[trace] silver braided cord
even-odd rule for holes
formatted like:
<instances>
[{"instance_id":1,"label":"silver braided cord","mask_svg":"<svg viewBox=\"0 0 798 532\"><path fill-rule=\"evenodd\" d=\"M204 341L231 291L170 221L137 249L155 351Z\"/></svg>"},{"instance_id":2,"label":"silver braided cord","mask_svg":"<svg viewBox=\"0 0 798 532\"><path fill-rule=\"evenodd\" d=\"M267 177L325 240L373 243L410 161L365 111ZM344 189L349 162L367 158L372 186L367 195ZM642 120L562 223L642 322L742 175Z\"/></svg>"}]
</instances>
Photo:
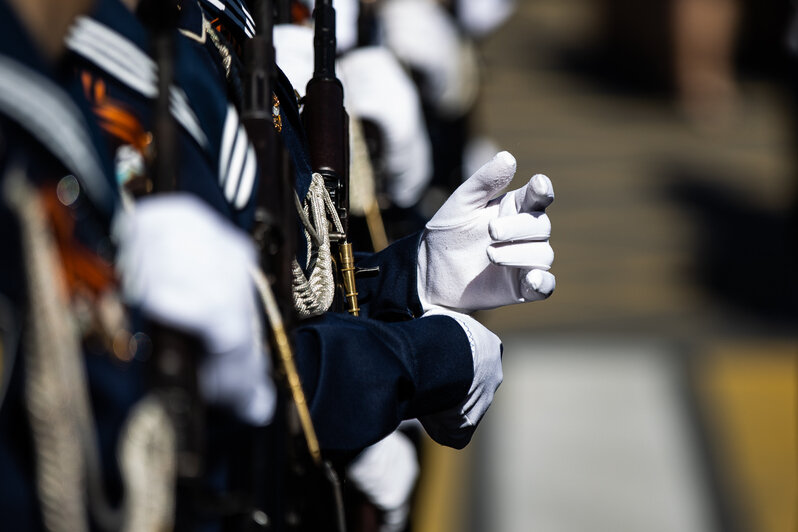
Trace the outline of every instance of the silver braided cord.
<instances>
[{"instance_id":1,"label":"silver braided cord","mask_svg":"<svg viewBox=\"0 0 798 532\"><path fill-rule=\"evenodd\" d=\"M211 23L203 16L203 30L207 36L209 35L214 46L216 48L220 55L227 79L230 80L233 75L232 68L232 56L230 51L216 32Z\"/></svg>"},{"instance_id":2,"label":"silver braided cord","mask_svg":"<svg viewBox=\"0 0 798 532\"><path fill-rule=\"evenodd\" d=\"M176 437L173 425L160 398L150 394L137 403L127 420L120 439L118 457L125 486L125 522L121 532L161 532L173 529L175 506L176 474Z\"/></svg>"},{"instance_id":3,"label":"silver braided cord","mask_svg":"<svg viewBox=\"0 0 798 532\"><path fill-rule=\"evenodd\" d=\"M26 374L26 401L34 442L36 461L36 483L45 528L52 532L77 532L89 530L89 511L101 529L128 532L158 532L171 529L174 515L175 437L171 423L161 403L150 397L138 403L127 421L120 440L119 459L126 497L121 511L112 508L105 497L98 443L94 426L79 330L68 301L55 244L47 224L46 216L35 191L19 170L7 177L4 193L19 219L27 281L29 312L25 354Z\"/></svg>"},{"instance_id":4,"label":"silver braided cord","mask_svg":"<svg viewBox=\"0 0 798 532\"><path fill-rule=\"evenodd\" d=\"M27 276L29 313L26 339L26 400L35 447L36 465L36 483L45 527L52 532L80 532L89 529L86 501L86 465L82 447L81 424L86 412L86 380L81 361L81 348L66 300L65 287L59 283L58 264L54 242L46 226L45 214L34 191L20 170L16 168L14 175L8 175L4 192L9 204L18 216L21 230L22 250Z\"/></svg>"},{"instance_id":5,"label":"silver braided cord","mask_svg":"<svg viewBox=\"0 0 798 532\"><path fill-rule=\"evenodd\" d=\"M343 228L329 194L324 185L323 177L315 172L303 206L295 195L297 211L303 224L307 248L307 261L306 268L312 268L310 276L306 276L296 259L292 261L294 307L300 319L317 316L327 311L332 306L335 290L329 232L331 220L336 230L342 234Z\"/></svg>"}]
</instances>

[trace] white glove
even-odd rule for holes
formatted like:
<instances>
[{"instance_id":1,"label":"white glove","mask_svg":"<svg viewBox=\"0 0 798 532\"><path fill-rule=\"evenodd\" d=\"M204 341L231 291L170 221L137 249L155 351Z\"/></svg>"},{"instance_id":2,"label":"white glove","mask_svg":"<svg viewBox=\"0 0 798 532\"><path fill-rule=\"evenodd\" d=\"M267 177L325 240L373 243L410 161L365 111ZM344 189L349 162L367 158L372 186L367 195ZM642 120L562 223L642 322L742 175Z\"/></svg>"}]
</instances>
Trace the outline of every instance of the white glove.
<instances>
[{"instance_id":1,"label":"white glove","mask_svg":"<svg viewBox=\"0 0 798 532\"><path fill-rule=\"evenodd\" d=\"M432 439L441 444L461 448L467 444L481 419L492 402L495 391L502 382L503 376L501 364L502 344L498 337L472 317L439 307L426 313L420 319L430 316L443 315L454 319L464 330L468 338L472 353L474 377L468 393L462 403L446 411L421 417L418 419Z\"/></svg>"},{"instance_id":2,"label":"white glove","mask_svg":"<svg viewBox=\"0 0 798 532\"><path fill-rule=\"evenodd\" d=\"M359 0L333 0L333 6L335 10L336 18L336 49L339 54L346 52L357 45L358 39L358 22L360 11Z\"/></svg>"},{"instance_id":3,"label":"white glove","mask_svg":"<svg viewBox=\"0 0 798 532\"><path fill-rule=\"evenodd\" d=\"M401 207L410 207L419 200L432 176L432 162L431 147L424 120L420 100L415 86L396 58L387 48L377 46L355 49L339 59L337 66L345 91L347 109L358 118L371 120L378 125L384 136L384 167L387 178L387 192L393 203Z\"/></svg>"},{"instance_id":4,"label":"white glove","mask_svg":"<svg viewBox=\"0 0 798 532\"><path fill-rule=\"evenodd\" d=\"M312 77L314 65L314 49L313 45L314 31L310 27L291 24L274 25L273 34L273 40L275 51L275 60L277 64L283 71L293 87L301 97L305 94L306 86Z\"/></svg>"},{"instance_id":5,"label":"white glove","mask_svg":"<svg viewBox=\"0 0 798 532\"><path fill-rule=\"evenodd\" d=\"M446 116L460 116L470 109L476 99L479 88L479 77L477 60L473 48L461 38L454 20L439 2L432 0L388 0L381 6L380 19L386 46L392 50L403 63L423 75L423 98Z\"/></svg>"},{"instance_id":6,"label":"white glove","mask_svg":"<svg viewBox=\"0 0 798 532\"><path fill-rule=\"evenodd\" d=\"M411 441L401 432L395 431L382 440L364 450L348 468L346 477L365 495L367 499L384 513L383 522L380 527L380 532L399 532L405 529L409 517L410 499L418 477L419 467L416 451Z\"/></svg>"},{"instance_id":7,"label":"white glove","mask_svg":"<svg viewBox=\"0 0 798 532\"><path fill-rule=\"evenodd\" d=\"M457 18L462 28L469 34L475 37L483 37L495 30L511 16L516 6L516 0L456 0L456 7Z\"/></svg>"},{"instance_id":8,"label":"white glove","mask_svg":"<svg viewBox=\"0 0 798 532\"><path fill-rule=\"evenodd\" d=\"M554 255L549 242L551 224L544 210L554 199L552 184L546 176L539 174L534 176L527 185L495 199L490 199L509 184L515 174L516 162L509 152L500 152L460 186L426 225L418 253L418 294L425 312L437 306L469 312L548 298L555 288L555 278L549 271Z\"/></svg>"},{"instance_id":9,"label":"white glove","mask_svg":"<svg viewBox=\"0 0 798 532\"><path fill-rule=\"evenodd\" d=\"M162 323L197 335L203 342L207 352L199 367L199 385L202 396L208 403L229 407L244 420L255 425L265 425L271 420L275 405L275 390L269 375L269 359L261 342L261 332L249 268L256 263L252 240L194 197L183 194L171 194L146 198L138 202L134 211L115 220L114 233L119 246L118 266L126 299L140 307L145 315Z\"/></svg>"}]
</instances>

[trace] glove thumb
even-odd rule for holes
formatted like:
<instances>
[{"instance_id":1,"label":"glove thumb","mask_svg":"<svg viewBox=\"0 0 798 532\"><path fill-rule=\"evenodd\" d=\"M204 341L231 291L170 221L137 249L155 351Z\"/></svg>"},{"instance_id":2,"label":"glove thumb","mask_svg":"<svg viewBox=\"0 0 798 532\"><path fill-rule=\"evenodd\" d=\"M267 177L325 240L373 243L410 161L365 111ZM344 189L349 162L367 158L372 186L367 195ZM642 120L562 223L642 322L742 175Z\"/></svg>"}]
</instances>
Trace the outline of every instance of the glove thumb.
<instances>
[{"instance_id":1,"label":"glove thumb","mask_svg":"<svg viewBox=\"0 0 798 532\"><path fill-rule=\"evenodd\" d=\"M447 222L462 216L467 213L483 207L511 182L516 170L516 160L509 152L503 151L495 155L492 160L484 165L455 190L431 221L432 225L436 222Z\"/></svg>"}]
</instances>

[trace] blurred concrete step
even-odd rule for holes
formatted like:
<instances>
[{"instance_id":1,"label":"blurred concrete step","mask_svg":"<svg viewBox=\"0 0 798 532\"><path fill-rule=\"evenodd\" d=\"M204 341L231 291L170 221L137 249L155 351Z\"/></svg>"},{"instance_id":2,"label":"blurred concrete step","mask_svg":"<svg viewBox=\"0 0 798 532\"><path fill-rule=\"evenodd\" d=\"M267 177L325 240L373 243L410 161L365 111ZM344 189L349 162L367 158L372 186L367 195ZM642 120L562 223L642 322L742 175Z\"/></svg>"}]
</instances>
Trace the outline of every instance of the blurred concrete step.
<instances>
[{"instance_id":1,"label":"blurred concrete step","mask_svg":"<svg viewBox=\"0 0 798 532\"><path fill-rule=\"evenodd\" d=\"M544 343L526 336L505 337L504 367L505 381L484 423L480 449L482 481L476 498L482 510L478 530L501 532L714 532L712 505L683 396L681 376L673 350L663 344L595 341L589 338Z\"/></svg>"}]
</instances>

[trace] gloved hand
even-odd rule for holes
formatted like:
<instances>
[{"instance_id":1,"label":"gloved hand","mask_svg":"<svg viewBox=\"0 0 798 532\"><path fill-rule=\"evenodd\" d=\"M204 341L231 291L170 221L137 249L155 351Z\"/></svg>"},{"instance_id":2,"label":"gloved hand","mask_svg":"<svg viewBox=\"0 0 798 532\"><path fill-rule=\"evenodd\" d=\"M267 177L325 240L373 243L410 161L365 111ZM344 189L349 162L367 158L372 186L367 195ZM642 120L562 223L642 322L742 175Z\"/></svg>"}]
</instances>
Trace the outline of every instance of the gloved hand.
<instances>
[{"instance_id":1,"label":"gloved hand","mask_svg":"<svg viewBox=\"0 0 798 532\"><path fill-rule=\"evenodd\" d=\"M387 48L374 46L353 50L339 59L338 64L339 75L344 86L347 109L358 118L371 120L379 127L384 139L383 167L387 180L387 192L392 202L401 207L410 207L418 202L432 177L432 151L417 91L412 81L393 54Z\"/></svg>"},{"instance_id":2,"label":"gloved hand","mask_svg":"<svg viewBox=\"0 0 798 532\"><path fill-rule=\"evenodd\" d=\"M442 114L451 117L461 116L473 106L479 90L479 70L476 54L472 46L462 38L453 18L440 3L434 0L389 0L382 3L379 15L385 43L407 67L422 75L421 89L424 100Z\"/></svg>"},{"instance_id":3,"label":"gloved hand","mask_svg":"<svg viewBox=\"0 0 798 532\"><path fill-rule=\"evenodd\" d=\"M269 375L269 359L261 342L261 332L249 270L255 263L255 252L250 238L230 224L197 199L184 194L171 194L142 199L133 212L115 219L114 232L119 248L117 267L121 275L123 292L129 302L140 307L146 316L163 324L198 335L207 351L199 366L199 385L202 396L208 403L229 407L244 420L254 425L265 425L271 420L275 405L275 390Z\"/></svg>"},{"instance_id":4,"label":"gloved hand","mask_svg":"<svg viewBox=\"0 0 798 532\"><path fill-rule=\"evenodd\" d=\"M456 12L459 25L470 35L477 38L484 37L495 30L511 16L516 7L516 0L456 0Z\"/></svg>"},{"instance_id":5,"label":"gloved hand","mask_svg":"<svg viewBox=\"0 0 798 532\"><path fill-rule=\"evenodd\" d=\"M467 315L441 308L436 308L425 313L420 319L430 316L443 315L452 318L462 327L468 338L472 353L474 378L466 398L457 406L446 411L420 417L419 420L430 437L438 443L459 449L464 447L470 440L478 424L492 402L495 391L502 382L503 376L501 364L502 344L499 338L475 319Z\"/></svg>"},{"instance_id":6,"label":"gloved hand","mask_svg":"<svg viewBox=\"0 0 798 532\"><path fill-rule=\"evenodd\" d=\"M273 40L275 51L275 60L277 64L285 74L293 87L302 98L305 94L306 86L313 76L314 62L314 49L313 45L314 31L311 27L289 24L278 24L273 27Z\"/></svg>"},{"instance_id":7,"label":"gloved hand","mask_svg":"<svg viewBox=\"0 0 798 532\"><path fill-rule=\"evenodd\" d=\"M469 313L475 311L548 298L555 288L555 278L549 271L554 255L549 242L551 224L544 210L555 199L552 184L546 176L536 174L525 186L494 199L490 199L509 184L516 172L516 161L509 152L500 152L460 186L426 225L419 249L417 277L419 297L425 312L435 307L443 307Z\"/></svg>"},{"instance_id":8,"label":"gloved hand","mask_svg":"<svg viewBox=\"0 0 798 532\"><path fill-rule=\"evenodd\" d=\"M405 530L409 514L411 496L418 477L419 467L416 451L410 440L401 432L395 431L380 441L364 450L347 469L347 478L365 495L367 499L384 513L383 520L380 527L380 532L398 532Z\"/></svg>"}]
</instances>

